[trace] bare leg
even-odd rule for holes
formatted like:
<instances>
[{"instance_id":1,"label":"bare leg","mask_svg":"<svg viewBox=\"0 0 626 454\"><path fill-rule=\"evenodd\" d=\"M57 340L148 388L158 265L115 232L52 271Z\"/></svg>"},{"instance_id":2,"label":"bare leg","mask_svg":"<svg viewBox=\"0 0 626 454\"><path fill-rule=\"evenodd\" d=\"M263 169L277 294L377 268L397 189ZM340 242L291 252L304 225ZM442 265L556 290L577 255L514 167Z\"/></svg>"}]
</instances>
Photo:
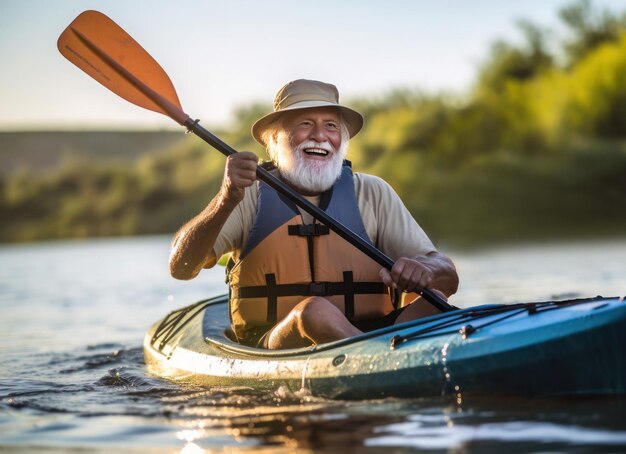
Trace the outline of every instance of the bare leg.
<instances>
[{"instance_id":1,"label":"bare leg","mask_svg":"<svg viewBox=\"0 0 626 454\"><path fill-rule=\"evenodd\" d=\"M271 330L268 340L268 348L273 349L298 348L337 340L357 335L362 332L349 322L341 311L326 299L319 297L310 297L300 303L282 320Z\"/></svg>"},{"instance_id":2,"label":"bare leg","mask_svg":"<svg viewBox=\"0 0 626 454\"><path fill-rule=\"evenodd\" d=\"M422 297L418 297L409 304L403 312L399 315L394 324L402 323L441 313L441 311L436 308ZM437 292L442 298L446 299L444 294L440 292Z\"/></svg>"}]
</instances>

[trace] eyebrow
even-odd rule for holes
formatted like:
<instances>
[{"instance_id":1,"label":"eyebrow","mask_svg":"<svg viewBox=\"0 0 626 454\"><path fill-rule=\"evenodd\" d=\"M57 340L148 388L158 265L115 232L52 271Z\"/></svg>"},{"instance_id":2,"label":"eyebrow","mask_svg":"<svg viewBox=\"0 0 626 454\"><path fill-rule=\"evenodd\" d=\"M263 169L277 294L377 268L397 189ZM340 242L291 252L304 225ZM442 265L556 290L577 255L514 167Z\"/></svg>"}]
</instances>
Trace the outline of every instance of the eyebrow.
<instances>
[{"instance_id":1,"label":"eyebrow","mask_svg":"<svg viewBox=\"0 0 626 454\"><path fill-rule=\"evenodd\" d=\"M324 117L323 116L322 121L326 122L330 121L337 122L341 121L339 116L333 116L331 117ZM298 118L296 118L296 121L313 120L313 117L312 117L308 115L303 115L302 117Z\"/></svg>"}]
</instances>

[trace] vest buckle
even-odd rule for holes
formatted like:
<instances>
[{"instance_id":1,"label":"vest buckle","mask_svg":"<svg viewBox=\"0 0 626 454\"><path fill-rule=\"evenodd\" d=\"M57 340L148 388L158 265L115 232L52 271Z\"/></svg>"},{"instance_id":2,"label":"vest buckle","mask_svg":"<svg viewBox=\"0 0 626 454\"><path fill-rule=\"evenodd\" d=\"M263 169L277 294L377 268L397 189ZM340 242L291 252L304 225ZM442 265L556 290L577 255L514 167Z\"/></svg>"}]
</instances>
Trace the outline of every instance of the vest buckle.
<instances>
[{"instance_id":1,"label":"vest buckle","mask_svg":"<svg viewBox=\"0 0 626 454\"><path fill-rule=\"evenodd\" d=\"M323 224L316 223L312 224L302 224L288 225L288 235L311 237L315 236L328 235L330 231L329 227Z\"/></svg>"},{"instance_id":2,"label":"vest buckle","mask_svg":"<svg viewBox=\"0 0 626 454\"><path fill-rule=\"evenodd\" d=\"M309 287L310 295L315 296L328 296L326 282L312 282Z\"/></svg>"}]
</instances>

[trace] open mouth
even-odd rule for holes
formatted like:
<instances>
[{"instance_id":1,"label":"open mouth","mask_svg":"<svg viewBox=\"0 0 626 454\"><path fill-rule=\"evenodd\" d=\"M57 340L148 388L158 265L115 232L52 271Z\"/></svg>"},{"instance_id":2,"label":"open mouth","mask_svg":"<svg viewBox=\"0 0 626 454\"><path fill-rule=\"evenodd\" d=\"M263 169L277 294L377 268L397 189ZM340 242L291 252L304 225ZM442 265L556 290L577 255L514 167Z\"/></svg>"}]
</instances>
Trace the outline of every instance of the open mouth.
<instances>
[{"instance_id":1,"label":"open mouth","mask_svg":"<svg viewBox=\"0 0 626 454\"><path fill-rule=\"evenodd\" d=\"M319 148L306 148L302 151L308 155L315 156L326 156L330 153L327 150Z\"/></svg>"}]
</instances>

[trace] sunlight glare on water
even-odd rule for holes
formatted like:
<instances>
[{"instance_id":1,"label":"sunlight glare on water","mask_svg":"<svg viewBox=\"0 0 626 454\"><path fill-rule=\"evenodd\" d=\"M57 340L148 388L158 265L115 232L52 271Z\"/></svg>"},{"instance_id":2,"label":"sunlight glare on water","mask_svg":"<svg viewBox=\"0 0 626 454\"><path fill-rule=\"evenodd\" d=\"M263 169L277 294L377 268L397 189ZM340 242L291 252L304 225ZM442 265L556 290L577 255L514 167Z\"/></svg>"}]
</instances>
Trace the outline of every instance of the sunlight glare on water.
<instances>
[{"instance_id":1,"label":"sunlight glare on water","mask_svg":"<svg viewBox=\"0 0 626 454\"><path fill-rule=\"evenodd\" d=\"M467 307L480 304L525 302L579 297L608 296L623 296L626 292L626 241L593 241L582 243L552 243L533 245L513 246L505 248L486 250L471 254L449 252L454 260L461 278L461 285L459 293L453 297L453 302L461 307Z\"/></svg>"},{"instance_id":2,"label":"sunlight glare on water","mask_svg":"<svg viewBox=\"0 0 626 454\"><path fill-rule=\"evenodd\" d=\"M270 452L371 449L424 449L443 452L459 449L537 451L566 451L573 448L585 451L618 452L626 450L626 401L622 398L598 399L496 399L467 397L455 384L453 374L442 385L454 390L453 396L437 399L391 399L349 402L320 399L305 391L293 393L282 387L270 393L247 388L206 388L169 382L147 374L140 342L149 326L170 311L206 297L225 292L222 267L204 271L197 279L187 282L176 281L168 276L169 237L146 237L0 246L0 329L4 337L0 343L0 449L64 451L75 449L174 452L194 453L219 449L252 449ZM626 240L575 244L550 244L471 252L444 251L455 259L461 278L461 289L451 302L462 307L489 303L534 301L562 297L626 295ZM428 361L445 363L446 348Z\"/></svg>"}]
</instances>

